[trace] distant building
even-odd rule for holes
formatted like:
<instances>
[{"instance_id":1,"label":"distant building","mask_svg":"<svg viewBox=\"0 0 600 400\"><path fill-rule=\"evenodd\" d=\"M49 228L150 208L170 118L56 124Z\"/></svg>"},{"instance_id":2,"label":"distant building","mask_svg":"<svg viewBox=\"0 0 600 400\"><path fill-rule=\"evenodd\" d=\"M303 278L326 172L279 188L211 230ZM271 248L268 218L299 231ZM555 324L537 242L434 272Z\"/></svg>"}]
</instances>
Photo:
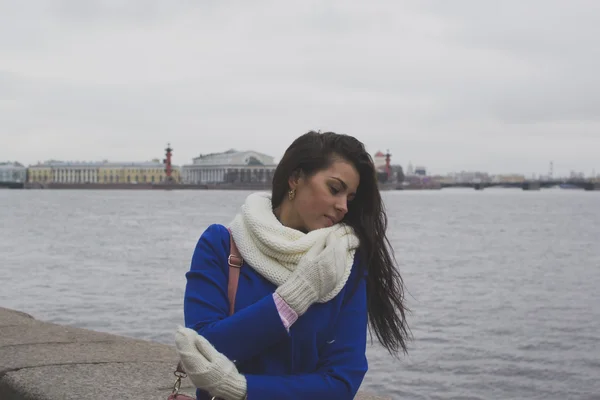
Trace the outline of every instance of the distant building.
<instances>
[{"instance_id":1,"label":"distant building","mask_svg":"<svg viewBox=\"0 0 600 400\"><path fill-rule=\"evenodd\" d=\"M435 175L431 177L432 181L442 184L450 184L455 183L455 182L454 178L450 175Z\"/></svg>"},{"instance_id":2,"label":"distant building","mask_svg":"<svg viewBox=\"0 0 600 400\"><path fill-rule=\"evenodd\" d=\"M427 171L425 167L423 166L416 166L414 169L414 175L423 176L427 176Z\"/></svg>"},{"instance_id":3,"label":"distant building","mask_svg":"<svg viewBox=\"0 0 600 400\"><path fill-rule=\"evenodd\" d=\"M15 183L21 183L26 181L27 171L26 167L21 164L17 162L0 162L0 182Z\"/></svg>"},{"instance_id":4,"label":"distant building","mask_svg":"<svg viewBox=\"0 0 600 400\"><path fill-rule=\"evenodd\" d=\"M375 168L378 172L385 172L386 162L386 156L383 152L379 151L374 155L373 159Z\"/></svg>"},{"instance_id":5,"label":"distant building","mask_svg":"<svg viewBox=\"0 0 600 400\"><path fill-rule=\"evenodd\" d=\"M98 183L160 183L165 182L167 178L164 164L158 160L147 161L147 162L116 163L104 162L98 169ZM181 182L181 174L179 166L172 166L172 177L175 183Z\"/></svg>"},{"instance_id":6,"label":"distant building","mask_svg":"<svg viewBox=\"0 0 600 400\"><path fill-rule=\"evenodd\" d=\"M454 183L474 183L491 182L492 180L488 173L484 172L474 171L460 171L462 172L457 172L449 174L448 176L451 177Z\"/></svg>"},{"instance_id":7,"label":"distant building","mask_svg":"<svg viewBox=\"0 0 600 400\"><path fill-rule=\"evenodd\" d=\"M165 181L166 177L163 164L157 160L146 162L69 162L53 160L29 166L28 171L28 182L33 183L97 183L101 184L118 183L159 183ZM177 183L180 179L180 172L178 167L173 167L173 177Z\"/></svg>"},{"instance_id":8,"label":"distant building","mask_svg":"<svg viewBox=\"0 0 600 400\"><path fill-rule=\"evenodd\" d=\"M495 175L491 177L491 182L496 183L522 183L526 181L526 177L524 175L520 174L503 174L499 175Z\"/></svg>"},{"instance_id":9,"label":"distant building","mask_svg":"<svg viewBox=\"0 0 600 400\"><path fill-rule=\"evenodd\" d=\"M225 152L201 155L193 159L193 164L182 166L182 179L184 183L198 184L217 183L270 183L277 165L274 161L273 157L254 151L239 151L232 149Z\"/></svg>"},{"instance_id":10,"label":"distant building","mask_svg":"<svg viewBox=\"0 0 600 400\"><path fill-rule=\"evenodd\" d=\"M584 180L585 178L585 174L582 172L571 171L570 174L570 179L575 180Z\"/></svg>"}]
</instances>

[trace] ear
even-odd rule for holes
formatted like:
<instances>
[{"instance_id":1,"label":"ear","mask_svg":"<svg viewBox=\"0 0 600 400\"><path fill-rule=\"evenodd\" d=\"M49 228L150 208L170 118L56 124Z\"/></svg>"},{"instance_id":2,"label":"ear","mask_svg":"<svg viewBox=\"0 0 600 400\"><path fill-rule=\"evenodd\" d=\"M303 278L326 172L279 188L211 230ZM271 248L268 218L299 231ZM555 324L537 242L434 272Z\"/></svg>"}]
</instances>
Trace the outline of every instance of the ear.
<instances>
[{"instance_id":1,"label":"ear","mask_svg":"<svg viewBox=\"0 0 600 400\"><path fill-rule=\"evenodd\" d=\"M288 182L289 188L293 190L297 188L303 178L303 176L302 172L298 170L299 171L294 171L288 180Z\"/></svg>"}]
</instances>

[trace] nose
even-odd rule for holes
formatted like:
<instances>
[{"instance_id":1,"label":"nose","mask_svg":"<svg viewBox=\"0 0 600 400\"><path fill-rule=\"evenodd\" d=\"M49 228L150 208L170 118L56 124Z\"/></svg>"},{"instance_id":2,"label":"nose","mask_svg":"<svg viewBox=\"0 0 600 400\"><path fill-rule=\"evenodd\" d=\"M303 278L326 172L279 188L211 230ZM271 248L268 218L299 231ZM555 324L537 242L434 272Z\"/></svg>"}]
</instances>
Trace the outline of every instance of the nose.
<instances>
[{"instance_id":1,"label":"nose","mask_svg":"<svg viewBox=\"0 0 600 400\"><path fill-rule=\"evenodd\" d=\"M347 200L345 197L336 203L336 210L342 214L342 218L348 211L347 202Z\"/></svg>"}]
</instances>

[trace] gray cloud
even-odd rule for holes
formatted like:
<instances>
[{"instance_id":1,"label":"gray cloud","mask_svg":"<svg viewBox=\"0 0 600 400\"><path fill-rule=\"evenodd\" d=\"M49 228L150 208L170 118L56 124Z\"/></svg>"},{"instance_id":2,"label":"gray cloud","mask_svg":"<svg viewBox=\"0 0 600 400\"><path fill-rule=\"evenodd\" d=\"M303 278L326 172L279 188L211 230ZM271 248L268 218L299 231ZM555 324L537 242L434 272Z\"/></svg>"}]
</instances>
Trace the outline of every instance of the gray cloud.
<instances>
[{"instance_id":1,"label":"gray cloud","mask_svg":"<svg viewBox=\"0 0 600 400\"><path fill-rule=\"evenodd\" d=\"M279 157L293 138L310 129L332 130L358 136L371 151L391 149L395 162L425 164L434 172L467 169L532 173L543 173L552 159L558 172L600 170L595 149L600 148L600 88L599 69L600 6L594 1L525 0L495 3L476 1L322 2L167 2L143 1L110 1L0 2L0 125L3 144L0 159L18 159L27 164L48 158L79 159L143 160L160 156L165 143L172 142L177 162L182 165L201 152L252 148Z\"/></svg>"}]
</instances>

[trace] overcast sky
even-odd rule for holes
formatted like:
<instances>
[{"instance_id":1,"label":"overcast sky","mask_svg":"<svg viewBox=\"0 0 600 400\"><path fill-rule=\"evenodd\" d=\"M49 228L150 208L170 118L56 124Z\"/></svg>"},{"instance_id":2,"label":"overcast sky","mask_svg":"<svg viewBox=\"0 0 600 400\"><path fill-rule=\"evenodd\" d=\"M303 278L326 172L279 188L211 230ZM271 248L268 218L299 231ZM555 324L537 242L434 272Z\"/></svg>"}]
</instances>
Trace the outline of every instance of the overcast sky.
<instances>
[{"instance_id":1,"label":"overcast sky","mask_svg":"<svg viewBox=\"0 0 600 400\"><path fill-rule=\"evenodd\" d=\"M29 164L48 159L138 161L160 158L168 141L173 145L175 164L187 164L197 154L235 149L260 151L279 158L293 139L311 129L351 134L364 142L370 153L390 149L393 164L425 164L432 174L471 169L493 172L546 173L552 160L556 174L567 174L572 170L600 173L600 0L476 0L352 1L102 0L26 1L0 0L0 160L14 160Z\"/></svg>"}]
</instances>

